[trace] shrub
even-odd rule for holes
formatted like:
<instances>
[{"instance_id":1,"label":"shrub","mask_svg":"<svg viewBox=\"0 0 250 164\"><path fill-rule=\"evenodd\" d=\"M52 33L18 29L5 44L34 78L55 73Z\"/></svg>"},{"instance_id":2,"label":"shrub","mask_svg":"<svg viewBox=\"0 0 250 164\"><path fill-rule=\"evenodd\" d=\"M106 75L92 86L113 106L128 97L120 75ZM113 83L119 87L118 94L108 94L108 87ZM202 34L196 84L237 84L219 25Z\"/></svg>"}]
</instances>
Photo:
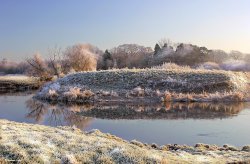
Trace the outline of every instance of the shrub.
<instances>
[{"instance_id":1,"label":"shrub","mask_svg":"<svg viewBox=\"0 0 250 164\"><path fill-rule=\"evenodd\" d=\"M187 70L192 69L188 66L180 66L174 63L164 63L161 65L152 67L152 68L157 69L163 69L170 70L168 69L182 70Z\"/></svg>"},{"instance_id":2,"label":"shrub","mask_svg":"<svg viewBox=\"0 0 250 164\"><path fill-rule=\"evenodd\" d=\"M96 70L97 66L98 53L99 51L97 48L89 44L78 44L67 48L65 52L64 53L65 57L65 61L67 62L69 68L73 68L76 72L81 71L92 71Z\"/></svg>"},{"instance_id":3,"label":"shrub","mask_svg":"<svg viewBox=\"0 0 250 164\"><path fill-rule=\"evenodd\" d=\"M214 62L206 62L201 64L196 68L201 69L213 70L217 70L221 69L219 65L220 64L218 64Z\"/></svg>"},{"instance_id":4,"label":"shrub","mask_svg":"<svg viewBox=\"0 0 250 164\"><path fill-rule=\"evenodd\" d=\"M224 62L219 66L224 70L239 71L250 71L250 68L249 63L245 62L247 61L241 60L228 60Z\"/></svg>"}]
</instances>

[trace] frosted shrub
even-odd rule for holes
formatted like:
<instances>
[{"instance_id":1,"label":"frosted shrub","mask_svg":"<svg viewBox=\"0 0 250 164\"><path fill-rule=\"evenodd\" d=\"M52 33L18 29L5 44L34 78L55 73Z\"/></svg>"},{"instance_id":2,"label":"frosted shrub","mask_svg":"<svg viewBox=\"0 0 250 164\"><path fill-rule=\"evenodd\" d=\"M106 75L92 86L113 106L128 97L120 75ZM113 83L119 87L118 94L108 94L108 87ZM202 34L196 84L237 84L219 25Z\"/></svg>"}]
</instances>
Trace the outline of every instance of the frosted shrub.
<instances>
[{"instance_id":1,"label":"frosted shrub","mask_svg":"<svg viewBox=\"0 0 250 164\"><path fill-rule=\"evenodd\" d=\"M173 69L178 70L183 70L183 69L187 70L192 69L188 66L181 66L174 63L162 63L164 64L157 66L151 68L158 69L164 69L169 70Z\"/></svg>"},{"instance_id":2,"label":"frosted shrub","mask_svg":"<svg viewBox=\"0 0 250 164\"><path fill-rule=\"evenodd\" d=\"M46 98L54 100L54 99L58 98L58 95L56 91L55 90L49 89L48 94L47 92Z\"/></svg>"},{"instance_id":3,"label":"frosted shrub","mask_svg":"<svg viewBox=\"0 0 250 164\"><path fill-rule=\"evenodd\" d=\"M80 94L80 88L74 87L75 88L70 88L69 92L73 93L71 94L76 94L76 95Z\"/></svg>"},{"instance_id":4,"label":"frosted shrub","mask_svg":"<svg viewBox=\"0 0 250 164\"><path fill-rule=\"evenodd\" d=\"M63 96L63 98L69 101L75 100L78 96L79 94L80 96L80 88L75 87L73 88L69 88L71 89L67 92L64 92L62 96Z\"/></svg>"},{"instance_id":5,"label":"frosted shrub","mask_svg":"<svg viewBox=\"0 0 250 164\"><path fill-rule=\"evenodd\" d=\"M171 93L167 91L164 92L165 101L168 102L172 100L171 95Z\"/></svg>"},{"instance_id":6,"label":"frosted shrub","mask_svg":"<svg viewBox=\"0 0 250 164\"><path fill-rule=\"evenodd\" d=\"M206 62L202 64L201 64L196 68L198 69L202 69L213 70L217 70L221 69L219 65L219 64L212 62Z\"/></svg>"},{"instance_id":7,"label":"frosted shrub","mask_svg":"<svg viewBox=\"0 0 250 164\"><path fill-rule=\"evenodd\" d=\"M239 71L249 71L250 69L249 63L246 62L242 60L229 60L225 62L224 61L221 65L221 68L224 70Z\"/></svg>"},{"instance_id":8,"label":"frosted shrub","mask_svg":"<svg viewBox=\"0 0 250 164\"><path fill-rule=\"evenodd\" d=\"M96 47L93 46L89 44L77 44L70 47L68 47L64 53L65 57L65 59L69 65L72 70L73 68L76 72L81 71L92 71L96 70L98 54L100 50Z\"/></svg>"},{"instance_id":9,"label":"frosted shrub","mask_svg":"<svg viewBox=\"0 0 250 164\"><path fill-rule=\"evenodd\" d=\"M63 99L70 101L75 100L77 97L77 95L71 92L64 92L62 96Z\"/></svg>"},{"instance_id":10,"label":"frosted shrub","mask_svg":"<svg viewBox=\"0 0 250 164\"><path fill-rule=\"evenodd\" d=\"M88 98L93 96L95 94L90 90L84 90L79 96L79 97L84 98Z\"/></svg>"}]
</instances>

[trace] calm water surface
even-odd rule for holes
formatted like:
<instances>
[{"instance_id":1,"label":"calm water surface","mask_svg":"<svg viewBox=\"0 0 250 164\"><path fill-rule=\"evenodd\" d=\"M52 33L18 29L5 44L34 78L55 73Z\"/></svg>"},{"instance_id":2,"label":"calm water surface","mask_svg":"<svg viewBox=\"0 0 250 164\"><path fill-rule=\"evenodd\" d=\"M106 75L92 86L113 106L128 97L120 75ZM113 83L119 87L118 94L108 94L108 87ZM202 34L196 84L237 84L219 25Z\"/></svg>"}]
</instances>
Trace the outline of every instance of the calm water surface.
<instances>
[{"instance_id":1,"label":"calm water surface","mask_svg":"<svg viewBox=\"0 0 250 164\"><path fill-rule=\"evenodd\" d=\"M84 105L80 106L74 105L70 106L60 105L53 105L36 101L32 99L32 94L24 95L26 94L16 95L0 95L0 119L5 119L20 122L32 123L53 126L60 126L64 125L75 126L83 130L99 129L103 132L113 134L127 140L135 139L147 143L156 143L160 145L170 143L194 145L196 143L219 144L217 145L229 144L239 146L250 144L250 103L232 104L170 104L149 106L139 105L104 106ZM81 111L81 115L76 113Z\"/></svg>"}]
</instances>

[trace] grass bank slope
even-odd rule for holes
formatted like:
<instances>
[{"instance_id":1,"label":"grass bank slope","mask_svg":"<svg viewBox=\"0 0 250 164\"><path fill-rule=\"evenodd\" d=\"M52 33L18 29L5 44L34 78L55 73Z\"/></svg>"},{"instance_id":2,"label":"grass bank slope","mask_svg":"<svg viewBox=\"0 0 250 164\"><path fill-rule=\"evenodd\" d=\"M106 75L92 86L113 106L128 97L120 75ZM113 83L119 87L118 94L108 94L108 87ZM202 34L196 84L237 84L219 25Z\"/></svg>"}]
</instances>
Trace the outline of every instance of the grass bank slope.
<instances>
[{"instance_id":1,"label":"grass bank slope","mask_svg":"<svg viewBox=\"0 0 250 164\"><path fill-rule=\"evenodd\" d=\"M127 102L132 101L150 100L151 101L204 101L244 101L249 87L249 79L247 73L239 72L218 71L200 70L194 70L190 69L184 70L147 69L124 69L120 70L114 70L90 72L84 72L71 74L52 83L45 85L37 95L38 98L59 101L70 101L83 102L87 100L100 101L117 101L122 100Z\"/></svg>"},{"instance_id":2,"label":"grass bank slope","mask_svg":"<svg viewBox=\"0 0 250 164\"><path fill-rule=\"evenodd\" d=\"M134 140L130 142L109 134L104 134L97 130L87 133L73 127L60 127L56 128L44 126L12 122L5 120L0 120L0 162L39 163L222 163L244 161L250 160L250 146L245 146L242 151L230 146L225 146L221 148L214 145L209 145L197 144L196 147L183 146L179 145L169 145L161 146L144 144Z\"/></svg>"}]
</instances>

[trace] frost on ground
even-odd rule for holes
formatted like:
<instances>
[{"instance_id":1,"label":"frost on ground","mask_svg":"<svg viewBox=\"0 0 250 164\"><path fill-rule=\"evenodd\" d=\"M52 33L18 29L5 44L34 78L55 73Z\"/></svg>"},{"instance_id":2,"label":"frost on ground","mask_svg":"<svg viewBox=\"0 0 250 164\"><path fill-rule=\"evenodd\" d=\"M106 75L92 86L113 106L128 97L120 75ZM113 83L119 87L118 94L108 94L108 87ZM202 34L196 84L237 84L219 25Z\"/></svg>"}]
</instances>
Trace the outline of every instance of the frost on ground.
<instances>
[{"instance_id":1,"label":"frost on ground","mask_svg":"<svg viewBox=\"0 0 250 164\"><path fill-rule=\"evenodd\" d=\"M1 82L6 81L14 82L27 83L33 83L38 81L39 79L35 77L26 76L22 75L6 75L4 76L0 76L0 80Z\"/></svg>"},{"instance_id":2,"label":"frost on ground","mask_svg":"<svg viewBox=\"0 0 250 164\"><path fill-rule=\"evenodd\" d=\"M41 84L39 80L40 79L36 77L32 77L20 75L7 75L5 76L0 76L0 92L4 91L17 91L31 89L37 89Z\"/></svg>"},{"instance_id":3,"label":"frost on ground","mask_svg":"<svg viewBox=\"0 0 250 164\"><path fill-rule=\"evenodd\" d=\"M197 144L193 147L182 145L167 145L159 146L155 144L145 144L135 140L129 142L115 136L102 133L96 129L90 132L84 132L74 127L60 127L56 128L44 126L12 122L5 120L0 120L0 162L9 162L7 161L23 163L205 163L203 162L212 163L242 162L250 160L250 146L245 146L241 149L226 145L219 147L215 145Z\"/></svg>"},{"instance_id":4,"label":"frost on ground","mask_svg":"<svg viewBox=\"0 0 250 164\"><path fill-rule=\"evenodd\" d=\"M241 72L233 72L214 70L202 70L184 69L186 70L173 69L169 70L152 68L153 69L131 69L113 70L90 72L84 72L72 74L45 85L36 96L37 98L55 101L77 102L100 101L149 101L163 101L206 102L223 101L227 102L234 101L249 101L247 93L249 87L248 74Z\"/></svg>"}]
</instances>

